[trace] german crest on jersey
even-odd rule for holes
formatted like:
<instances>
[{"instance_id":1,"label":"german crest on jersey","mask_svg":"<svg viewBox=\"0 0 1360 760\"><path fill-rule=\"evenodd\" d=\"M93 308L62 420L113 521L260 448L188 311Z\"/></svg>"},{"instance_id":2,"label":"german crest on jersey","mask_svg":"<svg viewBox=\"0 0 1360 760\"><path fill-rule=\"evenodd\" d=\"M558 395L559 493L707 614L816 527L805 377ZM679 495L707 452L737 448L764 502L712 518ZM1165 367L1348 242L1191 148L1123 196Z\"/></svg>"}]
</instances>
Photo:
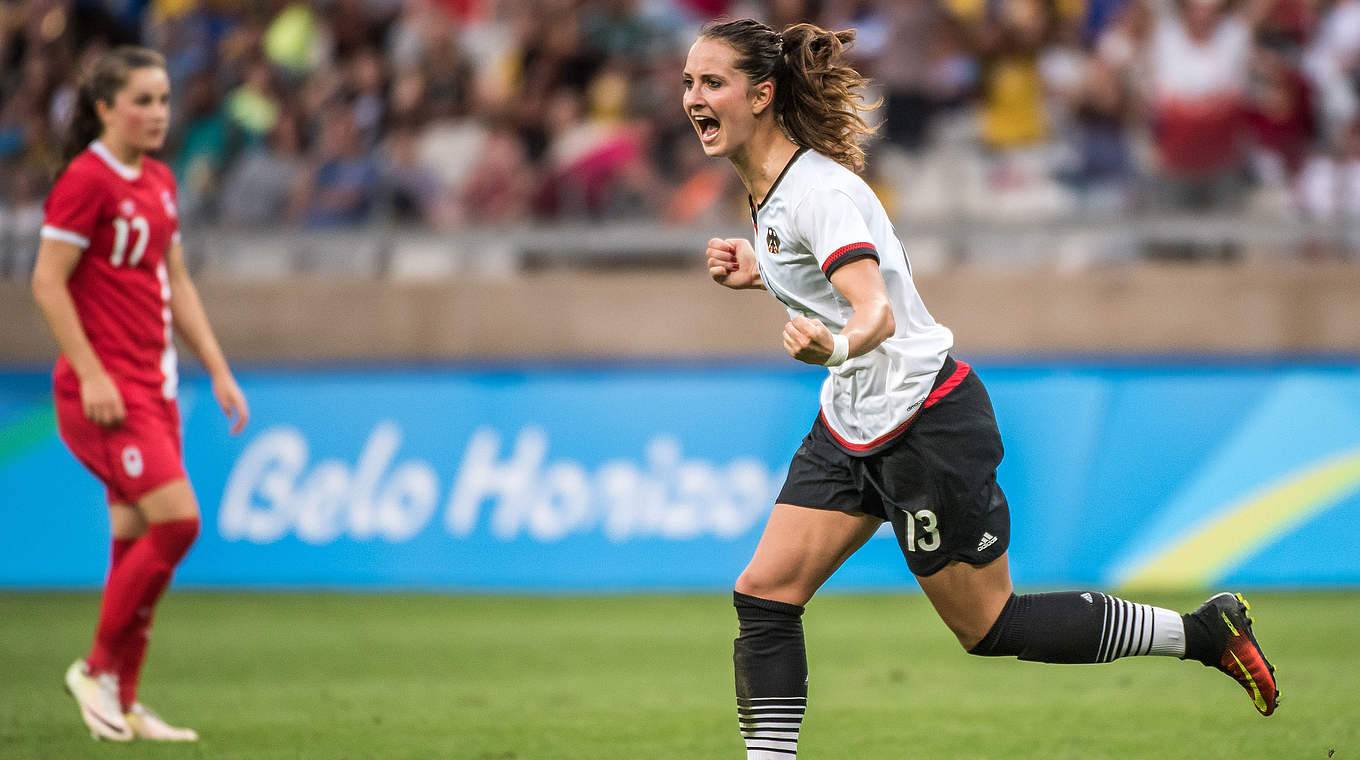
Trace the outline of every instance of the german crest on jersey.
<instances>
[{"instance_id":1,"label":"german crest on jersey","mask_svg":"<svg viewBox=\"0 0 1360 760\"><path fill-rule=\"evenodd\" d=\"M767 246L768 250L771 255L776 255L779 253L780 245L780 240L775 230L772 226L767 233Z\"/></svg>"}]
</instances>

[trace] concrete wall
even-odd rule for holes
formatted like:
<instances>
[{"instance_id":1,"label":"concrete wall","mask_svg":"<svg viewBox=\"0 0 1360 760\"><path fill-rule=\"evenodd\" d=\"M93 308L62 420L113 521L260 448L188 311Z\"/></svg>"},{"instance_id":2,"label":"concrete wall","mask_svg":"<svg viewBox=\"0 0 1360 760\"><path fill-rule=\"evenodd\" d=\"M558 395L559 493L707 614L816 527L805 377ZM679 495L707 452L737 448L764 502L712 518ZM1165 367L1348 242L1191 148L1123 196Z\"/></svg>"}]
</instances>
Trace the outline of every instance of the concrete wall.
<instances>
[{"instance_id":1,"label":"concrete wall","mask_svg":"<svg viewBox=\"0 0 1360 760\"><path fill-rule=\"evenodd\" d=\"M738 354L779 356L783 311L765 292L730 292L710 282L703 271L629 271L590 273L549 271L502 278L476 278L405 284L372 279L298 278L258 283L205 280L198 285L216 330L230 358L241 360L386 358L549 357L700 357ZM1141 266L1071 274L956 270L922 277L918 285L933 315L955 331L960 351L966 354L1094 353L1111 355L1161 353L1360 353L1360 266L1291 264L1274 267L1209 265ZM0 362L48 362L56 348L23 282L0 282Z\"/></svg>"}]
</instances>

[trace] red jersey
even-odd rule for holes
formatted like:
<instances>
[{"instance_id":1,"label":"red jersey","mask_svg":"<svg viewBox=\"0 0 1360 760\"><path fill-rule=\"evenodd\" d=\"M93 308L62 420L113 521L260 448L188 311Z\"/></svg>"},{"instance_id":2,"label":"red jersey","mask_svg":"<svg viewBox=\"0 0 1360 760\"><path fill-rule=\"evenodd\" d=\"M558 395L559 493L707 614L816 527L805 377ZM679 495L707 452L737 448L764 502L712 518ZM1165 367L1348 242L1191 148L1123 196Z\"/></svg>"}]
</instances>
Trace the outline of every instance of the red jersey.
<instances>
[{"instance_id":1,"label":"red jersey","mask_svg":"<svg viewBox=\"0 0 1360 760\"><path fill-rule=\"evenodd\" d=\"M171 244L179 241L175 182L168 166L144 156L140 170L123 164L98 140L74 158L57 181L46 202L42 236L76 244L84 250L67 284L82 326L98 358L123 392L143 390L167 399L176 397L177 363L171 333L170 288L165 258ZM78 382L65 356L59 357L54 374L56 383L72 387Z\"/></svg>"}]
</instances>

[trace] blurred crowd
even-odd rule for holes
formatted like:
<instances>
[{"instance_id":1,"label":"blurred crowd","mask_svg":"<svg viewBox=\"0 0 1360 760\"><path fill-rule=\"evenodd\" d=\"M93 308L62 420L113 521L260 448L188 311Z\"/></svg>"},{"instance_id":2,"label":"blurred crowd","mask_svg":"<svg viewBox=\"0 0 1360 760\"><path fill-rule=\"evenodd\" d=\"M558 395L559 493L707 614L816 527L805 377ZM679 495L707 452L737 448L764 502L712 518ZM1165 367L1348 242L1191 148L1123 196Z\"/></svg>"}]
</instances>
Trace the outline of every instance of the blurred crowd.
<instances>
[{"instance_id":1,"label":"blurred crowd","mask_svg":"<svg viewBox=\"0 0 1360 760\"><path fill-rule=\"evenodd\" d=\"M332 228L360 224L411 224L437 229L585 219L651 218L678 224L742 218L746 202L728 165L705 158L680 107L680 73L688 46L704 20L751 15L779 26L806 19L831 28L858 28L853 63L876 81L868 99L882 98L869 178L896 213L914 218L1074 216L1097 211L1270 211L1305 219L1344 219L1360 211L1360 0L344 0L6 0L0 4L0 224L15 229L38 223L81 68L108 46L130 41L165 53L173 86L174 127L163 156L179 179L184 223L242 227Z\"/></svg>"}]
</instances>

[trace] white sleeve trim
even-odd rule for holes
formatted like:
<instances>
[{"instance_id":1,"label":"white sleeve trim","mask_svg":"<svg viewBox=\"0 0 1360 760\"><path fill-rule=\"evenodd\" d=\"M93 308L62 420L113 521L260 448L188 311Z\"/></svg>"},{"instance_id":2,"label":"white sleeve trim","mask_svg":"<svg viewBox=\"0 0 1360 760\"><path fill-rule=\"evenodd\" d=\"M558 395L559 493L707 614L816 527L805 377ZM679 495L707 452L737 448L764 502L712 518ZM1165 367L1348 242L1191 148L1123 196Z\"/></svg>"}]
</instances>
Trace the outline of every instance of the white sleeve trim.
<instances>
[{"instance_id":1,"label":"white sleeve trim","mask_svg":"<svg viewBox=\"0 0 1360 760\"><path fill-rule=\"evenodd\" d=\"M171 242L173 244L178 245L182 243L182 239L180 231L176 230L172 235Z\"/></svg>"},{"instance_id":2,"label":"white sleeve trim","mask_svg":"<svg viewBox=\"0 0 1360 760\"><path fill-rule=\"evenodd\" d=\"M76 245L83 249L88 247L90 243L88 238L71 231L48 225L42 225L40 232L40 237L58 240Z\"/></svg>"}]
</instances>

